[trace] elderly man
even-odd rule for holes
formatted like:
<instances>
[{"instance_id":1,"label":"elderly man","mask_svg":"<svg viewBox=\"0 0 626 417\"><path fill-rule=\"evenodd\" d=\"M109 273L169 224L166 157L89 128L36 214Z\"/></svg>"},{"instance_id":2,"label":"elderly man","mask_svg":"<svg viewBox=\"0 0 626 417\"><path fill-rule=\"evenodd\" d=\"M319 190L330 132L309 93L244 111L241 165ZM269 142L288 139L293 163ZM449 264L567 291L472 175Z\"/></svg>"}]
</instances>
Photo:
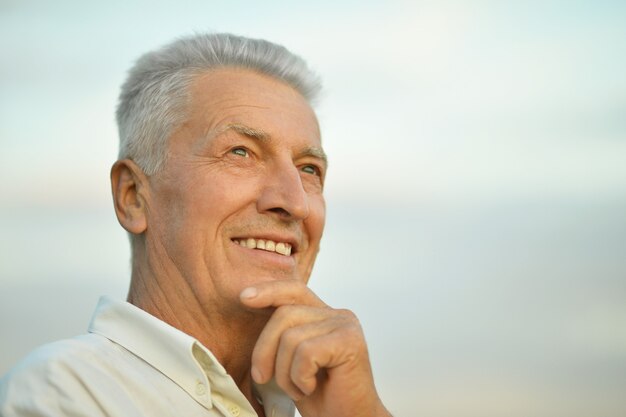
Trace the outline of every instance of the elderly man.
<instances>
[{"instance_id":1,"label":"elderly man","mask_svg":"<svg viewBox=\"0 0 626 417\"><path fill-rule=\"evenodd\" d=\"M122 90L117 114L120 134L120 157L111 170L112 197L119 222L130 234L132 249L132 276L127 302L102 298L86 335L44 346L31 354L2 379L0 386L0 413L3 417L20 416L293 416L295 404L303 417L388 416L374 386L365 340L356 317L349 311L330 308L307 287L322 235L325 220L324 181L328 164L321 144L319 126L311 105L320 84L301 59L276 44L224 34L187 37L142 57L131 70Z\"/></svg>"}]
</instances>

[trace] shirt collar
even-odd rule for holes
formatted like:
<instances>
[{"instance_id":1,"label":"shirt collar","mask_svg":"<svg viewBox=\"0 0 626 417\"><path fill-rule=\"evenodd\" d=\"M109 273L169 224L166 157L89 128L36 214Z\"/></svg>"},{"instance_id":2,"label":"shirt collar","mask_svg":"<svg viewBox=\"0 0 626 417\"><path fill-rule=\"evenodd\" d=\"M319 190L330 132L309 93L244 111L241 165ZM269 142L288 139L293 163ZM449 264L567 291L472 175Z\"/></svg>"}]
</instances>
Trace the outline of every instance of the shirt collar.
<instances>
[{"instance_id":1,"label":"shirt collar","mask_svg":"<svg viewBox=\"0 0 626 417\"><path fill-rule=\"evenodd\" d=\"M256 414L250 404L223 367L211 352L194 338L151 315L132 304L107 297L101 297L89 327L89 332L99 334L120 345L148 363L178 385L200 404L209 410L214 406L211 396L245 407L252 416ZM293 404L285 394L266 387L258 386L257 391L266 410L276 404L281 405L281 410L272 410L276 416L282 415L286 417L292 416L295 410Z\"/></svg>"}]
</instances>

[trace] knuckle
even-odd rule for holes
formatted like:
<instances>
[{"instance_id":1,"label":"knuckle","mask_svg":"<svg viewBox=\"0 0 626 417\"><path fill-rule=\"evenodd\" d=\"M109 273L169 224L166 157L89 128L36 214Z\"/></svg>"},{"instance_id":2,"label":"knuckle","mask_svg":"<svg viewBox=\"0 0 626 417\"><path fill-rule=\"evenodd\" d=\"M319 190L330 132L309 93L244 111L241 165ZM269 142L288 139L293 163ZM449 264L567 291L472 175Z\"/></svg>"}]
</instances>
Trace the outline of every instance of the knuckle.
<instances>
[{"instance_id":1,"label":"knuckle","mask_svg":"<svg viewBox=\"0 0 626 417\"><path fill-rule=\"evenodd\" d=\"M343 318L337 328L336 336L344 340L345 345L357 348L366 342L363 333L360 323L354 314L350 312L350 315Z\"/></svg>"},{"instance_id":2,"label":"knuckle","mask_svg":"<svg viewBox=\"0 0 626 417\"><path fill-rule=\"evenodd\" d=\"M310 340L304 340L299 343L295 349L294 356L300 363L304 364L311 363L317 349L316 343Z\"/></svg>"},{"instance_id":3,"label":"knuckle","mask_svg":"<svg viewBox=\"0 0 626 417\"><path fill-rule=\"evenodd\" d=\"M359 332L361 331L361 325L359 320L355 313L349 310L343 310L342 314L345 326Z\"/></svg>"},{"instance_id":4,"label":"knuckle","mask_svg":"<svg viewBox=\"0 0 626 417\"><path fill-rule=\"evenodd\" d=\"M333 309L330 315L330 319L334 321L335 325L339 328L349 328L360 329L361 328L360 323L356 315L351 310L343 309Z\"/></svg>"},{"instance_id":5,"label":"knuckle","mask_svg":"<svg viewBox=\"0 0 626 417\"><path fill-rule=\"evenodd\" d=\"M354 321L358 322L358 318L354 312L348 309L337 309L338 314L344 318L345 319L350 321Z\"/></svg>"},{"instance_id":6,"label":"knuckle","mask_svg":"<svg viewBox=\"0 0 626 417\"><path fill-rule=\"evenodd\" d=\"M300 332L294 328L290 328L285 330L281 336L281 344L288 348L292 348L296 346L299 342L301 337L300 336Z\"/></svg>"},{"instance_id":7,"label":"knuckle","mask_svg":"<svg viewBox=\"0 0 626 417\"><path fill-rule=\"evenodd\" d=\"M300 369L292 369L291 375L292 379L297 387L306 394L310 394L314 390L315 386L315 375L310 375L304 372Z\"/></svg>"}]
</instances>

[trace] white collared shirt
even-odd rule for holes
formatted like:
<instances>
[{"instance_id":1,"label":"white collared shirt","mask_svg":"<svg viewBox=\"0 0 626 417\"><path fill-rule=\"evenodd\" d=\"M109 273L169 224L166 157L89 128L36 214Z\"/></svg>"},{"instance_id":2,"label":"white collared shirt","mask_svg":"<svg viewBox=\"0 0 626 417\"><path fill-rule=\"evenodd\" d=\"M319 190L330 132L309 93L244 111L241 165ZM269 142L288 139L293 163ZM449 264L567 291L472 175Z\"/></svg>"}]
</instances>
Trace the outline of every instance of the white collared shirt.
<instances>
[{"instance_id":1,"label":"white collared shirt","mask_svg":"<svg viewBox=\"0 0 626 417\"><path fill-rule=\"evenodd\" d=\"M200 344L197 340L129 303L102 297L90 324L88 334L42 346L29 355L0 380L0 417L32 416L118 416L122 417L157 416L202 416L257 417L256 412L223 367L209 350ZM287 396L267 387L256 387L267 416L293 417L295 408Z\"/></svg>"}]
</instances>

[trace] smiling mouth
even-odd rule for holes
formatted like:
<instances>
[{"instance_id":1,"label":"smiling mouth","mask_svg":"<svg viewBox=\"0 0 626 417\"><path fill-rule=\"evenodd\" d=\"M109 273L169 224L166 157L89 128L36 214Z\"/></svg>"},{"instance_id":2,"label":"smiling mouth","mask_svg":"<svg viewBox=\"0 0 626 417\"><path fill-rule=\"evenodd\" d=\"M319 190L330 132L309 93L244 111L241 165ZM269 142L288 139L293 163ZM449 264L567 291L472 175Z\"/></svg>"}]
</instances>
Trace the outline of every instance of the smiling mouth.
<instances>
[{"instance_id":1,"label":"smiling mouth","mask_svg":"<svg viewBox=\"0 0 626 417\"><path fill-rule=\"evenodd\" d=\"M288 243L284 242L275 242L271 240L248 238L241 239L232 239L234 243L246 248L250 249L254 249L263 250L269 252L274 252L286 256L290 256L292 251L292 245Z\"/></svg>"}]
</instances>

